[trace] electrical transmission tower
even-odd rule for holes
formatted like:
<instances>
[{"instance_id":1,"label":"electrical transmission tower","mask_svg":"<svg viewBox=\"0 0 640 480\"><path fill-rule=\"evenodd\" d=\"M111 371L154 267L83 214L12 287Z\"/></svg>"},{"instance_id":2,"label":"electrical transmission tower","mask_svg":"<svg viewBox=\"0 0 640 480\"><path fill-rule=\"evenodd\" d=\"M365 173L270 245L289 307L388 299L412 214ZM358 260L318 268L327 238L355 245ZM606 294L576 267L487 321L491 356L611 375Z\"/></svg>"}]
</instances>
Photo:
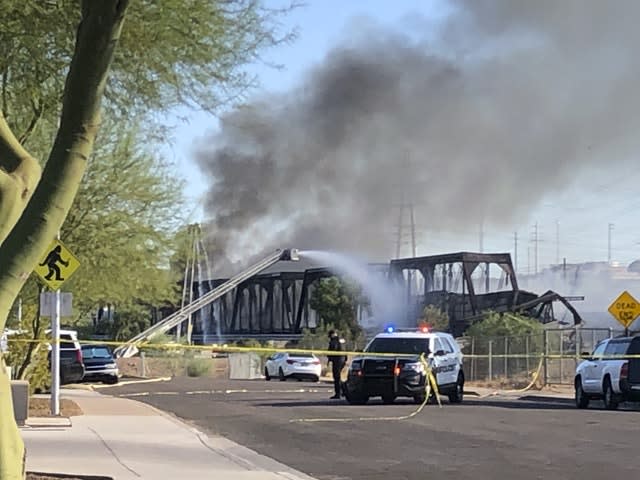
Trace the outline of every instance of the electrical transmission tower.
<instances>
[{"instance_id":1,"label":"electrical transmission tower","mask_svg":"<svg viewBox=\"0 0 640 480\"><path fill-rule=\"evenodd\" d=\"M202 263L210 270L209 259L203 240L201 227L198 223L187 226L187 236L185 256L185 265L182 290L181 309L194 301L194 287L201 284L203 280ZM187 343L191 345L191 340L193 329L193 319L191 313L187 319L186 331ZM179 344L183 331L183 323L176 326L176 340ZM203 321L203 327L206 322ZM207 274L211 274L208 270Z\"/></svg>"},{"instance_id":2,"label":"electrical transmission tower","mask_svg":"<svg viewBox=\"0 0 640 480\"><path fill-rule=\"evenodd\" d=\"M403 246L409 244L411 248L410 255L416 258L417 252L415 214L415 205L411 202L406 201L406 196L403 191L401 201L398 205L399 212L398 216L396 236L396 241L395 258L400 258Z\"/></svg>"}]
</instances>

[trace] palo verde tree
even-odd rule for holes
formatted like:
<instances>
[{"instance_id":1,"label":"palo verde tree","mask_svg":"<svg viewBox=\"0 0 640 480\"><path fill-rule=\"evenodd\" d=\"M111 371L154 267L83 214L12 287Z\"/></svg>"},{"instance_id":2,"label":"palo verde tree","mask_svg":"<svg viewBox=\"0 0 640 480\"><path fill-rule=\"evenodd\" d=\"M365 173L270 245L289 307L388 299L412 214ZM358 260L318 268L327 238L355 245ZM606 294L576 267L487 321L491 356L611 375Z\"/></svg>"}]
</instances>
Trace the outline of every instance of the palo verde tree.
<instances>
[{"instance_id":1,"label":"palo verde tree","mask_svg":"<svg viewBox=\"0 0 640 480\"><path fill-rule=\"evenodd\" d=\"M60 230L81 184L100 127L101 105L104 97L108 115L125 130L131 128L131 119L143 115L150 122L179 105L195 106L212 112L242 92L253 80L239 67L257 59L257 51L289 38L277 36L274 12L266 11L257 0L232 0L228 1L170 0L130 0L0 0L0 330L4 325L13 303L42 253ZM9 380L4 369L0 367L0 480L24 478L24 447L13 417ZM44 140L51 131L54 142L49 148L33 140L39 135ZM30 144L44 147L30 150Z\"/></svg>"},{"instance_id":2,"label":"palo verde tree","mask_svg":"<svg viewBox=\"0 0 640 480\"><path fill-rule=\"evenodd\" d=\"M358 304L367 304L362 296L360 288L338 277L334 277L324 278L318 281L311 294L309 302L310 307L316 311L320 318L322 324L331 326L338 329L343 335L348 334L355 337L359 334L361 328L357 320L357 310Z\"/></svg>"}]
</instances>

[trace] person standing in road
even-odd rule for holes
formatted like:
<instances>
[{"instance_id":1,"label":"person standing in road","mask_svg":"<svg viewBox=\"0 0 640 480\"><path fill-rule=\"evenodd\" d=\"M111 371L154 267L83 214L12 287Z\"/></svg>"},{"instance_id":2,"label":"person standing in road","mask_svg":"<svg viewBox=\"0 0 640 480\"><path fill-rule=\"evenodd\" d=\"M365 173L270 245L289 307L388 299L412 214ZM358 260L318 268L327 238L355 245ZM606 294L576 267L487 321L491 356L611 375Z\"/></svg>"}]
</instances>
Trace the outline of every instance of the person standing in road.
<instances>
[{"instance_id":1,"label":"person standing in road","mask_svg":"<svg viewBox=\"0 0 640 480\"><path fill-rule=\"evenodd\" d=\"M332 364L332 370L335 394L330 399L341 399L341 373L346 362L346 355L329 355L328 359ZM331 330L328 332L329 342L328 350L334 352L344 352L344 339L340 338L338 334L335 330Z\"/></svg>"}]
</instances>

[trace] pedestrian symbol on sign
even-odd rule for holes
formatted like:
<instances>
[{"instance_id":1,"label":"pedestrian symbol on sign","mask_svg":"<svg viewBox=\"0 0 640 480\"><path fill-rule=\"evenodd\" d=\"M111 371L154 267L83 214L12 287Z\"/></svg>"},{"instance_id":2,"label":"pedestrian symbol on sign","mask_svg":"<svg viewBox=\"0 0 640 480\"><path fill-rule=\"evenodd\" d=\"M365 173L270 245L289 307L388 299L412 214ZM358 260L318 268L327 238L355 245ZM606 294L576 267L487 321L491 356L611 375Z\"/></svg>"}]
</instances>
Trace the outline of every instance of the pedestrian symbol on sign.
<instances>
[{"instance_id":1,"label":"pedestrian symbol on sign","mask_svg":"<svg viewBox=\"0 0 640 480\"><path fill-rule=\"evenodd\" d=\"M68 280L81 264L78 260L65 246L61 241L55 240L49 247L36 267L35 272L51 290L59 290L63 283Z\"/></svg>"},{"instance_id":2,"label":"pedestrian symbol on sign","mask_svg":"<svg viewBox=\"0 0 640 480\"><path fill-rule=\"evenodd\" d=\"M48 270L48 274L44 278L47 280L51 280L55 272L55 281L64 281L64 279L61 275L61 271L59 266L57 264L58 262L67 268L69 265L69 261L62 260L61 253L62 249L61 245L56 245L48 254L44 261L38 265L41 266L47 266Z\"/></svg>"}]
</instances>

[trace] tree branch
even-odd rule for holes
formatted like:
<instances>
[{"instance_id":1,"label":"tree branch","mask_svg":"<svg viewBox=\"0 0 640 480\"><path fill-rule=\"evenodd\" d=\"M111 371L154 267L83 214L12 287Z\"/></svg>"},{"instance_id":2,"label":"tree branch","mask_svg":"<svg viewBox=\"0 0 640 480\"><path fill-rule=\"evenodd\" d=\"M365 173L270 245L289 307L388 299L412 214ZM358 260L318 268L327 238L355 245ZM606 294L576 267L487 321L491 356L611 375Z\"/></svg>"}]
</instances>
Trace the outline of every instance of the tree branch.
<instances>
[{"instance_id":1,"label":"tree branch","mask_svg":"<svg viewBox=\"0 0 640 480\"><path fill-rule=\"evenodd\" d=\"M42 252L55 236L69 211L85 170L87 160L93 149L93 144L99 125L100 107L109 69L120 34L128 0L84 0L82 4L82 18L77 31L76 44L65 86L60 126L40 183L17 224L0 248L0 328L4 324L9 308ZM22 148L13 136L11 143L4 142L15 150ZM11 158L15 161L15 153Z\"/></svg>"},{"instance_id":2,"label":"tree branch","mask_svg":"<svg viewBox=\"0 0 640 480\"><path fill-rule=\"evenodd\" d=\"M18 220L25 207L31 198L40 179L41 168L37 161L28 153L15 137L2 113L0 113L0 246Z\"/></svg>"},{"instance_id":3,"label":"tree branch","mask_svg":"<svg viewBox=\"0 0 640 480\"><path fill-rule=\"evenodd\" d=\"M42 117L44 110L44 106L41 100L38 101L32 100L33 115L29 124L18 140L20 144L24 145L28 139L35 129L39 121Z\"/></svg>"}]
</instances>

